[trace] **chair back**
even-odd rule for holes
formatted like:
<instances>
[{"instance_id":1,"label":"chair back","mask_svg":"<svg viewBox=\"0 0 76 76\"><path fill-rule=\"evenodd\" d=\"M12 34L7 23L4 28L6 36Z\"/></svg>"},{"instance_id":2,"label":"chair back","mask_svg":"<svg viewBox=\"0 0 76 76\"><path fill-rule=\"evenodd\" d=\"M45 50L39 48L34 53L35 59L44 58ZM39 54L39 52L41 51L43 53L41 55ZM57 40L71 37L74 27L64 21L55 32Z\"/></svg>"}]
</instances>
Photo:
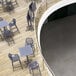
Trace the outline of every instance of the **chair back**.
<instances>
[{"instance_id":1,"label":"chair back","mask_svg":"<svg viewBox=\"0 0 76 76\"><path fill-rule=\"evenodd\" d=\"M9 24L10 28L11 27L15 25L16 25L16 19L14 17L11 22Z\"/></svg>"},{"instance_id":2,"label":"chair back","mask_svg":"<svg viewBox=\"0 0 76 76\"><path fill-rule=\"evenodd\" d=\"M26 38L26 44L29 45L33 46L33 39L31 38Z\"/></svg>"},{"instance_id":3,"label":"chair back","mask_svg":"<svg viewBox=\"0 0 76 76\"><path fill-rule=\"evenodd\" d=\"M14 62L15 62L19 60L20 60L19 55L17 54L10 54L9 52L8 57Z\"/></svg>"},{"instance_id":4,"label":"chair back","mask_svg":"<svg viewBox=\"0 0 76 76\"><path fill-rule=\"evenodd\" d=\"M11 61L12 59L12 54L10 53L9 52L8 56L10 59Z\"/></svg>"},{"instance_id":5,"label":"chair back","mask_svg":"<svg viewBox=\"0 0 76 76\"><path fill-rule=\"evenodd\" d=\"M17 19L13 18L12 21L15 26L16 24L16 20Z\"/></svg>"}]
</instances>

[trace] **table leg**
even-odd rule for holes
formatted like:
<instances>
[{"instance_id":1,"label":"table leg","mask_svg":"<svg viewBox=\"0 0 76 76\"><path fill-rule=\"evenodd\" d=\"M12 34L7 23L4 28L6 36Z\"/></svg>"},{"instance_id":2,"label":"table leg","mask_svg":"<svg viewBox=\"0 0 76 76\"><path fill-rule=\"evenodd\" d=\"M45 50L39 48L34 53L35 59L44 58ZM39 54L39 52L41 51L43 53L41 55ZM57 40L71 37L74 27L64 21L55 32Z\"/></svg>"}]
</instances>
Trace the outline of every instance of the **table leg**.
<instances>
[{"instance_id":1,"label":"table leg","mask_svg":"<svg viewBox=\"0 0 76 76\"><path fill-rule=\"evenodd\" d=\"M28 56L26 56L27 58L27 66L29 64L29 60Z\"/></svg>"}]
</instances>

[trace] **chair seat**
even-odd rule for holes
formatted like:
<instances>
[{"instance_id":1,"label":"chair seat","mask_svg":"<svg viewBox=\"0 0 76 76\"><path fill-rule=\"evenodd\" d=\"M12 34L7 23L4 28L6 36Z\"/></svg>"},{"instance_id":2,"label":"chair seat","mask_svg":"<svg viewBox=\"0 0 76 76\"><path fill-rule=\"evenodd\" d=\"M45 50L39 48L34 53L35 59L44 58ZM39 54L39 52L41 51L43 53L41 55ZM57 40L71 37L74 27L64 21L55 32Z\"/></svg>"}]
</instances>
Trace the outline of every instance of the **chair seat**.
<instances>
[{"instance_id":1,"label":"chair seat","mask_svg":"<svg viewBox=\"0 0 76 76\"><path fill-rule=\"evenodd\" d=\"M11 31L7 30L4 31L4 36L7 37L12 37L13 35L13 33Z\"/></svg>"},{"instance_id":2,"label":"chair seat","mask_svg":"<svg viewBox=\"0 0 76 76\"><path fill-rule=\"evenodd\" d=\"M29 65L28 65L30 69L33 69L31 70L38 68L39 67L39 63L38 65L37 61L32 61L34 62L29 63Z\"/></svg>"},{"instance_id":3,"label":"chair seat","mask_svg":"<svg viewBox=\"0 0 76 76\"><path fill-rule=\"evenodd\" d=\"M19 56L17 54L15 54L13 55L12 56L13 63L14 62L19 60Z\"/></svg>"},{"instance_id":4,"label":"chair seat","mask_svg":"<svg viewBox=\"0 0 76 76\"><path fill-rule=\"evenodd\" d=\"M14 26L13 22L10 22L9 25L10 27Z\"/></svg>"}]
</instances>

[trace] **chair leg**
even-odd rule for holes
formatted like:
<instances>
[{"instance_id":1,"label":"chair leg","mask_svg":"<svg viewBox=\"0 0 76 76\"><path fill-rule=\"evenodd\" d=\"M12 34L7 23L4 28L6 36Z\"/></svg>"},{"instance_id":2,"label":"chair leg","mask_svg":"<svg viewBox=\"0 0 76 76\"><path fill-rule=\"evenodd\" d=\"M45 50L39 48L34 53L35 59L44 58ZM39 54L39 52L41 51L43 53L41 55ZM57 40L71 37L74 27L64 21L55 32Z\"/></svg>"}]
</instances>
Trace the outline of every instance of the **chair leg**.
<instances>
[{"instance_id":1,"label":"chair leg","mask_svg":"<svg viewBox=\"0 0 76 76\"><path fill-rule=\"evenodd\" d=\"M40 76L41 76L41 74L40 67L38 68L39 70Z\"/></svg>"},{"instance_id":2,"label":"chair leg","mask_svg":"<svg viewBox=\"0 0 76 76\"><path fill-rule=\"evenodd\" d=\"M19 59L19 62L21 66L22 70L23 69L21 61Z\"/></svg>"},{"instance_id":3,"label":"chair leg","mask_svg":"<svg viewBox=\"0 0 76 76\"><path fill-rule=\"evenodd\" d=\"M9 46L10 46L10 42L8 41L11 39L5 39Z\"/></svg>"},{"instance_id":4,"label":"chair leg","mask_svg":"<svg viewBox=\"0 0 76 76\"><path fill-rule=\"evenodd\" d=\"M10 31L13 32L12 29L12 27L10 27Z\"/></svg>"},{"instance_id":5,"label":"chair leg","mask_svg":"<svg viewBox=\"0 0 76 76\"><path fill-rule=\"evenodd\" d=\"M2 34L1 36L0 34L1 40L3 40Z\"/></svg>"},{"instance_id":6,"label":"chair leg","mask_svg":"<svg viewBox=\"0 0 76 76\"><path fill-rule=\"evenodd\" d=\"M17 29L18 32L20 33L20 32L17 26L15 25Z\"/></svg>"},{"instance_id":7,"label":"chair leg","mask_svg":"<svg viewBox=\"0 0 76 76\"><path fill-rule=\"evenodd\" d=\"M8 42L9 47L10 45L10 43Z\"/></svg>"},{"instance_id":8,"label":"chair leg","mask_svg":"<svg viewBox=\"0 0 76 76\"><path fill-rule=\"evenodd\" d=\"M29 67L29 71L31 75L31 69Z\"/></svg>"},{"instance_id":9,"label":"chair leg","mask_svg":"<svg viewBox=\"0 0 76 76\"><path fill-rule=\"evenodd\" d=\"M16 25L14 26L17 30L19 34L20 32L17 26ZM10 31L12 32L14 31L12 31L13 27L10 27Z\"/></svg>"},{"instance_id":10,"label":"chair leg","mask_svg":"<svg viewBox=\"0 0 76 76\"><path fill-rule=\"evenodd\" d=\"M34 76L34 73L32 69L32 76Z\"/></svg>"},{"instance_id":11,"label":"chair leg","mask_svg":"<svg viewBox=\"0 0 76 76\"><path fill-rule=\"evenodd\" d=\"M15 44L15 42L13 38L11 38L14 44Z\"/></svg>"},{"instance_id":12,"label":"chair leg","mask_svg":"<svg viewBox=\"0 0 76 76\"><path fill-rule=\"evenodd\" d=\"M12 61L13 72L14 70L14 66Z\"/></svg>"},{"instance_id":13,"label":"chair leg","mask_svg":"<svg viewBox=\"0 0 76 76\"><path fill-rule=\"evenodd\" d=\"M29 71L31 75L32 73L32 76L34 76L34 74L33 69L30 69L29 67Z\"/></svg>"},{"instance_id":14,"label":"chair leg","mask_svg":"<svg viewBox=\"0 0 76 76\"><path fill-rule=\"evenodd\" d=\"M16 4L17 6L18 4L17 0L15 0Z\"/></svg>"},{"instance_id":15,"label":"chair leg","mask_svg":"<svg viewBox=\"0 0 76 76\"><path fill-rule=\"evenodd\" d=\"M15 43L15 41L13 40L14 45Z\"/></svg>"},{"instance_id":16,"label":"chair leg","mask_svg":"<svg viewBox=\"0 0 76 76\"><path fill-rule=\"evenodd\" d=\"M36 47L32 46L33 50L33 55L35 58L35 48Z\"/></svg>"}]
</instances>

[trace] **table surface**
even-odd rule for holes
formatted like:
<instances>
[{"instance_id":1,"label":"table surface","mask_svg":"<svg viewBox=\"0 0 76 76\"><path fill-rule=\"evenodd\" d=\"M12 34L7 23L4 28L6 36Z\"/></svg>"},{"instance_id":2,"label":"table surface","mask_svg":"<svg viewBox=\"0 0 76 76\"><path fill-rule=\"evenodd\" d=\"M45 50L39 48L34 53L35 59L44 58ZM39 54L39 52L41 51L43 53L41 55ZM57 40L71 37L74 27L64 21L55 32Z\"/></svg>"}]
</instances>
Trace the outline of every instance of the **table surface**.
<instances>
[{"instance_id":1,"label":"table surface","mask_svg":"<svg viewBox=\"0 0 76 76\"><path fill-rule=\"evenodd\" d=\"M3 20L1 21L0 22L0 28L10 25L9 24L7 21Z\"/></svg>"},{"instance_id":2,"label":"table surface","mask_svg":"<svg viewBox=\"0 0 76 76\"><path fill-rule=\"evenodd\" d=\"M19 50L21 57L26 56L32 55L33 53L32 47L29 45L27 45L24 47L19 48Z\"/></svg>"}]
</instances>

